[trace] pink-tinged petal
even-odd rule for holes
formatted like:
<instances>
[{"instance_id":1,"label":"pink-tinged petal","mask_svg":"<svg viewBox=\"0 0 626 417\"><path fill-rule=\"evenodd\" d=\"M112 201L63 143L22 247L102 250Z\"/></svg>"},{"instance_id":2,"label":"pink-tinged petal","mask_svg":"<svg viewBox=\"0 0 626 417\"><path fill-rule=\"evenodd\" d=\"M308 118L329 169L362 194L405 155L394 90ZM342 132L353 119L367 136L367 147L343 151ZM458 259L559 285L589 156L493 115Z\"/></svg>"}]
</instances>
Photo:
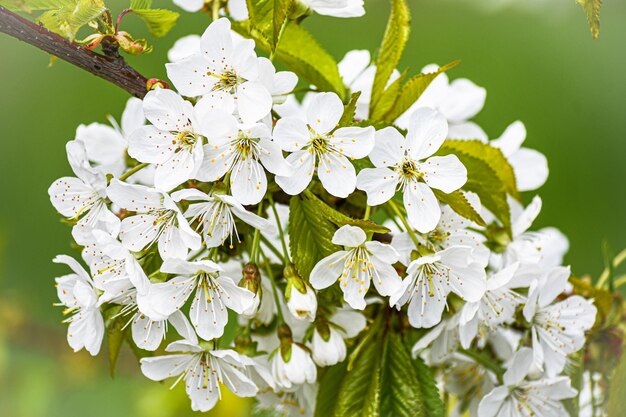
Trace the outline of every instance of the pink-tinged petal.
<instances>
[{"instance_id":1,"label":"pink-tinged petal","mask_svg":"<svg viewBox=\"0 0 626 417\"><path fill-rule=\"evenodd\" d=\"M467 182L467 171L465 167L460 161L456 155L448 155L444 156L437 156L429 158L424 162L419 164L419 171L424 174L423 179L430 187L438 189L446 193L450 193L459 189Z\"/></svg>"},{"instance_id":2,"label":"pink-tinged petal","mask_svg":"<svg viewBox=\"0 0 626 417\"><path fill-rule=\"evenodd\" d=\"M315 95L306 111L308 125L317 133L321 135L326 134L336 127L343 114L344 108L342 101L335 93L320 93Z\"/></svg>"},{"instance_id":3,"label":"pink-tinged petal","mask_svg":"<svg viewBox=\"0 0 626 417\"><path fill-rule=\"evenodd\" d=\"M440 148L447 136L448 130L448 125L446 120L442 114L430 108L418 108L411 116L408 132L406 137L407 139L406 145L409 149L409 153L413 159L418 160L424 159L434 154Z\"/></svg>"},{"instance_id":4,"label":"pink-tinged petal","mask_svg":"<svg viewBox=\"0 0 626 417\"><path fill-rule=\"evenodd\" d=\"M367 204L371 206L381 205L391 199L394 195L399 181L398 174L387 168L366 168L361 170L357 176L357 183L356 187L361 190L366 192L367 196Z\"/></svg>"}]
</instances>

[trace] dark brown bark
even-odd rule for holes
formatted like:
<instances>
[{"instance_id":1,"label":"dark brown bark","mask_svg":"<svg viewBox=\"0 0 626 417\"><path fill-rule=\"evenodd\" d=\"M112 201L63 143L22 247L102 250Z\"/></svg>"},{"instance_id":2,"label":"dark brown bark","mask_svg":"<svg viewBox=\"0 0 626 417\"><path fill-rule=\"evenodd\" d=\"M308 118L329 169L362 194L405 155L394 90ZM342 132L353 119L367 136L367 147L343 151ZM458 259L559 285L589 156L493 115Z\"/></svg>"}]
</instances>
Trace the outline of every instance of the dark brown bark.
<instances>
[{"instance_id":1,"label":"dark brown bark","mask_svg":"<svg viewBox=\"0 0 626 417\"><path fill-rule=\"evenodd\" d=\"M98 54L85 48L79 44L70 41L57 34L18 15L0 6L0 31L36 47L110 82L122 88L137 97L143 98L147 92L147 84L148 79L129 66L126 62L118 53L116 45L110 45L103 44L105 55Z\"/></svg>"}]
</instances>

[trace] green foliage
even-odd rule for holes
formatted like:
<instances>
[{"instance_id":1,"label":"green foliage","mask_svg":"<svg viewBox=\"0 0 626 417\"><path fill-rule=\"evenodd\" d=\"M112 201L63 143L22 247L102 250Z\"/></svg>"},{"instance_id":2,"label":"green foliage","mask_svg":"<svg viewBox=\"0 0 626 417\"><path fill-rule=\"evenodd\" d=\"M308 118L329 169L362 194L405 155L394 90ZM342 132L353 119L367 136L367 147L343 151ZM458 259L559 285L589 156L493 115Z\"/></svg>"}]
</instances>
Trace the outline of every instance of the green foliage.
<instances>
[{"instance_id":1,"label":"green foliage","mask_svg":"<svg viewBox=\"0 0 626 417\"><path fill-rule=\"evenodd\" d=\"M233 24L233 29L237 31L244 36L254 39L259 47L270 53L274 51L274 57L279 60L290 70L296 73L302 79L314 85L321 91L331 91L337 93L342 99L345 95L345 87L339 73L336 61L327 51L320 46L311 34L295 22L285 20L286 24L282 25L282 32L280 44L273 48L274 30L274 0L247 0L249 15L249 20L238 24Z\"/></svg>"},{"instance_id":2,"label":"green foliage","mask_svg":"<svg viewBox=\"0 0 626 417\"><path fill-rule=\"evenodd\" d=\"M359 92L352 93L349 102L345 106L343 114L338 124L340 128L341 127L347 126L353 123L356 111L357 102L362 92L358 91Z\"/></svg>"},{"instance_id":3,"label":"green foliage","mask_svg":"<svg viewBox=\"0 0 626 417\"><path fill-rule=\"evenodd\" d=\"M312 269L318 261L338 250L338 247L331 242L336 229L335 225L325 217L320 215L318 211L318 205L314 204L310 198L305 198L301 195L292 197L290 203L289 227L290 241L290 249L293 262L300 275L307 281Z\"/></svg>"},{"instance_id":4,"label":"green foliage","mask_svg":"<svg viewBox=\"0 0 626 417\"><path fill-rule=\"evenodd\" d=\"M379 233L387 233L391 230L370 220L358 219L352 218L334 209L319 199L316 195L306 189L301 195L314 209L318 217L323 217L338 227L340 227L348 224L350 225L359 227L366 232Z\"/></svg>"},{"instance_id":5,"label":"green foliage","mask_svg":"<svg viewBox=\"0 0 626 417\"><path fill-rule=\"evenodd\" d=\"M152 6L152 0L131 0L130 3L130 8L133 9L150 9Z\"/></svg>"},{"instance_id":6,"label":"green foliage","mask_svg":"<svg viewBox=\"0 0 626 417\"><path fill-rule=\"evenodd\" d=\"M274 52L281 36L281 31L282 33L284 27L287 23L288 17L289 12L293 4L293 0L274 0L273 17L273 33L271 45L272 52Z\"/></svg>"},{"instance_id":7,"label":"green foliage","mask_svg":"<svg viewBox=\"0 0 626 417\"><path fill-rule=\"evenodd\" d=\"M509 235L511 234L511 227L510 212L507 200L507 192L515 191L513 195L517 195L512 169L502 154L499 150L479 141L446 140L437 154L442 155L453 154L457 156L467 169L468 179L462 189L474 192L479 196L482 204L493 213L506 229Z\"/></svg>"},{"instance_id":8,"label":"green foliage","mask_svg":"<svg viewBox=\"0 0 626 417\"><path fill-rule=\"evenodd\" d=\"M454 150L457 153L462 153L485 161L497 174L504 186L507 193L519 200L519 193L517 189L515 174L512 167L500 149L492 146L487 143L476 140L459 140L449 139L444 143L444 147Z\"/></svg>"},{"instance_id":9,"label":"green foliage","mask_svg":"<svg viewBox=\"0 0 626 417\"><path fill-rule=\"evenodd\" d=\"M375 78L373 83L370 107L370 114L373 114L375 109L392 74L399 62L409 37L411 20L409 7L406 0L391 0L391 12L385 32L378 54L376 61L376 71Z\"/></svg>"},{"instance_id":10,"label":"green foliage","mask_svg":"<svg viewBox=\"0 0 626 417\"><path fill-rule=\"evenodd\" d=\"M623 416L624 406L624 398L626 398L626 354L622 353L619 363L612 377L608 395L607 413L607 417L618 417Z\"/></svg>"},{"instance_id":11,"label":"green foliage","mask_svg":"<svg viewBox=\"0 0 626 417\"><path fill-rule=\"evenodd\" d=\"M345 373L339 390L336 394L335 417L375 417L380 416L378 400L381 392L380 375L381 369L382 343L368 343L361 351L355 362L352 370Z\"/></svg>"},{"instance_id":12,"label":"green foliage","mask_svg":"<svg viewBox=\"0 0 626 417\"><path fill-rule=\"evenodd\" d=\"M419 98L434 79L441 73L455 67L461 61L454 61L437 69L439 70L429 73L420 73L410 78L397 92L393 101L393 105L386 110L384 108L379 110L375 109L377 112L377 117L372 116L375 120L379 120L391 123L405 112ZM387 90L389 90L396 86L391 85ZM393 94L393 91L389 91L390 95ZM380 104L384 104L382 100Z\"/></svg>"},{"instance_id":13,"label":"green foliage","mask_svg":"<svg viewBox=\"0 0 626 417\"><path fill-rule=\"evenodd\" d=\"M593 38L596 39L599 37L600 29L600 11L602 4L602 0L575 0L583 9L585 13L590 29Z\"/></svg>"},{"instance_id":14,"label":"green foliage","mask_svg":"<svg viewBox=\"0 0 626 417\"><path fill-rule=\"evenodd\" d=\"M486 226L485 222L480 215L468 201L463 193L458 190L448 194L436 189L432 189L437 199L441 202L449 205L451 209L461 216L481 226Z\"/></svg>"},{"instance_id":15,"label":"green foliage","mask_svg":"<svg viewBox=\"0 0 626 417\"><path fill-rule=\"evenodd\" d=\"M105 322L105 326L107 338L108 355L109 363L109 371L111 376L115 376L117 361L119 357L119 353L126 337L126 330L129 328L124 329L124 317L118 315L122 307L123 306L116 305L110 307L103 312Z\"/></svg>"},{"instance_id":16,"label":"green foliage","mask_svg":"<svg viewBox=\"0 0 626 417\"><path fill-rule=\"evenodd\" d=\"M359 343L360 349L354 352L352 367L346 365L346 361L326 370L321 379L315 417L351 417L355 416L368 417L442 417L446 414L434 379L429 368L420 360L413 360L400 334L389 332L383 335L379 326L372 326L363 339L366 343Z\"/></svg>"},{"instance_id":17,"label":"green foliage","mask_svg":"<svg viewBox=\"0 0 626 417\"><path fill-rule=\"evenodd\" d=\"M37 8L37 10L47 10L38 17L38 22L48 29L65 37L70 40L74 40L78 31L85 25L101 16L106 10L103 0L59 0L55 2L32 2ZM53 6L49 8L44 6Z\"/></svg>"},{"instance_id":18,"label":"green foliage","mask_svg":"<svg viewBox=\"0 0 626 417\"><path fill-rule=\"evenodd\" d=\"M156 37L164 37L174 26L179 17L178 13L173 11L164 9L132 8L132 13L133 13L145 22L151 34ZM134 3L150 3L139 0Z\"/></svg>"},{"instance_id":19,"label":"green foliage","mask_svg":"<svg viewBox=\"0 0 626 417\"><path fill-rule=\"evenodd\" d=\"M385 116L392 108L396 103L402 87L402 83L408 72L406 69L401 75L384 90L376 105L372 110L369 117L373 120L386 120Z\"/></svg>"}]
</instances>

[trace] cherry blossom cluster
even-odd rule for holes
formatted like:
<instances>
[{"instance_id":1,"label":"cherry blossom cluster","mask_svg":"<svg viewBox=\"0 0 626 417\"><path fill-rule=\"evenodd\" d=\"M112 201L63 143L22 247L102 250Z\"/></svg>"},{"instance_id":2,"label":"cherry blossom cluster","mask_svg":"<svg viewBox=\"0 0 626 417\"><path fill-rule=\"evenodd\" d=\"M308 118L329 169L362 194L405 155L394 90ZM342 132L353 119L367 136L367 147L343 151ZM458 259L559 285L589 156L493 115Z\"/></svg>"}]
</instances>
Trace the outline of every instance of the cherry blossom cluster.
<instances>
[{"instance_id":1,"label":"cherry blossom cluster","mask_svg":"<svg viewBox=\"0 0 626 417\"><path fill-rule=\"evenodd\" d=\"M294 415L313 415L319 369L345 361L351 343L369 326L371 306L383 305L403 313L412 328L427 329L412 350L433 367L441 367L444 389L472 402L472 416L568 416L560 400L577 394L563 372L570 355L580 350L597 314L592 301L570 293L569 268L561 265L569 242L556 228L530 229L542 206L538 196L525 208L511 197L512 234L509 238L474 193L462 193L489 226L484 227L465 219L436 197L460 190L468 180L467 169L455 154L436 154L446 139L477 139L501 150L513 168L519 191L534 191L547 180L548 170L544 155L522 146L527 132L521 122L513 123L494 141L471 119L482 109L487 92L467 79L450 80L445 73L438 75L422 96L390 126L380 128L352 122L338 128L345 105L336 93L312 91L301 97L293 93L299 78L294 73L276 70L271 60L256 55L255 42L232 33L229 20L222 18L212 23L201 36L182 38L170 52L166 71L175 89L156 88L142 99L130 99L119 123L82 125L67 146L67 156L74 175L56 180L48 190L54 208L73 224L72 234L85 266L72 257L60 255L53 262L66 264L72 272L56 279L59 298L67 316L69 346L98 355L110 322L120 322L138 348L155 354L141 358L141 370L148 379L184 384L194 410L207 411L215 406L224 387L240 397L256 397L260 407L270 407ZM300 275L290 254L289 198L315 188L338 200L361 194L365 210L384 214L384 224L392 231L382 238L350 223L337 228L331 243L341 249L318 261L308 277ZM368 51L350 51L338 66L344 83L353 92L360 91L354 122L367 121L375 69ZM502 376L463 353L475 346L489 347L506 366ZM332 14L331 2L311 1L309 6L317 13ZM360 2L346 1L341 13L359 15ZM177 0L192 9L197 2ZM472 384L457 383L471 374ZM335 288L339 297L325 297Z\"/></svg>"}]
</instances>

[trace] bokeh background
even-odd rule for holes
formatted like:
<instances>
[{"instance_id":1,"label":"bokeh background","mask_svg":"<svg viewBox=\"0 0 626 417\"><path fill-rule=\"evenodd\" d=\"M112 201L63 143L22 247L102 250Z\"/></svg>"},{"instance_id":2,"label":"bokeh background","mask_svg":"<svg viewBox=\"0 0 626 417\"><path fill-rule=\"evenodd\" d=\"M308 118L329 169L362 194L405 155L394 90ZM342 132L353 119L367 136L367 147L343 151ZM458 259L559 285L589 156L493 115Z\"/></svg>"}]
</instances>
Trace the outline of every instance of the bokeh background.
<instances>
[{"instance_id":1,"label":"bokeh background","mask_svg":"<svg viewBox=\"0 0 626 417\"><path fill-rule=\"evenodd\" d=\"M548 157L551 173L547 183L539 192L545 204L537 226L554 225L568 235L572 247L567 259L575 273L597 275L603 268L601 242L606 239L616 251L626 246L626 84L623 79L626 72L626 1L605 0L600 40L592 41L582 12L572 0L410 0L413 11L412 35L402 64L416 72L425 65L461 59L463 63L448 74L453 78L466 77L489 90L486 105L476 120L495 139L509 123L519 119L527 125L528 137L525 145L538 149ZM50 261L56 254L70 252L70 229L62 224L48 200L47 187L57 178L70 173L63 144L73 138L77 124L97 121L105 123L107 113L119 117L127 98L126 92L61 61L49 68L47 54L0 34L0 180L2 196L0 206L0 417L112 416L163 417L193 415L181 386L170 392L167 385L150 382L139 375L138 366L129 353L123 354L115 380L109 376L105 348L101 357L93 358L83 352L74 355L66 344L61 309L51 306L56 301L52 278L65 272ZM366 0L367 15L360 19L338 19L315 16L304 23L338 60L352 47L375 52L385 27L389 7L387 0ZM167 50L182 35L202 32L209 21L203 16L181 12L181 19L169 37L154 42L153 54L128 60L145 75L165 79L164 64ZM212 415L247 416L247 404L228 397ZM129 15L123 24L130 33L147 35L139 21ZM108 0L114 12L123 9L125 1ZM176 8L165 0L154 5Z\"/></svg>"}]
</instances>

